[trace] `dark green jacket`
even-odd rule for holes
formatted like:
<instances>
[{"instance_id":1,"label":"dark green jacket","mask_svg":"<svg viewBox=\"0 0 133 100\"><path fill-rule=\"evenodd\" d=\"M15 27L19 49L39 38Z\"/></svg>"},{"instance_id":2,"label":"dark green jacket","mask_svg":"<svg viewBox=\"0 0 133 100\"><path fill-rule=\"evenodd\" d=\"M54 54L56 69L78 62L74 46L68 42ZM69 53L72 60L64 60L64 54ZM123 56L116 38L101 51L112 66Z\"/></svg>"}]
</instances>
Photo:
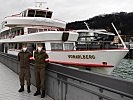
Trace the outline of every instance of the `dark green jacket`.
<instances>
[{"instance_id":1,"label":"dark green jacket","mask_svg":"<svg viewBox=\"0 0 133 100\"><path fill-rule=\"evenodd\" d=\"M35 64L35 68L45 68L46 66L45 58L46 60L48 57L47 53L44 51L43 50L39 52L37 50L34 52Z\"/></svg>"},{"instance_id":2,"label":"dark green jacket","mask_svg":"<svg viewBox=\"0 0 133 100\"><path fill-rule=\"evenodd\" d=\"M30 60L29 58L33 55L28 51L24 52L23 50L19 52L18 55L18 61L20 61L20 68L29 68Z\"/></svg>"}]
</instances>

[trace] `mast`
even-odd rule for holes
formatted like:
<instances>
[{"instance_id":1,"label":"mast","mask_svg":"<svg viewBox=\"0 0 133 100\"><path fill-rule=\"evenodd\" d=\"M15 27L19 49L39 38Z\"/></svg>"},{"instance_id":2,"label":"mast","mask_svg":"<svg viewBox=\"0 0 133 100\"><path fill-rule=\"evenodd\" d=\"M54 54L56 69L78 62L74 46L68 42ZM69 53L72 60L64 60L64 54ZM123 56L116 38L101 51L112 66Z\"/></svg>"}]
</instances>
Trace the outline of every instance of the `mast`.
<instances>
[{"instance_id":1,"label":"mast","mask_svg":"<svg viewBox=\"0 0 133 100\"><path fill-rule=\"evenodd\" d=\"M35 7L37 7L41 8L45 5L43 4L47 4L47 2L43 0L36 0L35 3Z\"/></svg>"}]
</instances>

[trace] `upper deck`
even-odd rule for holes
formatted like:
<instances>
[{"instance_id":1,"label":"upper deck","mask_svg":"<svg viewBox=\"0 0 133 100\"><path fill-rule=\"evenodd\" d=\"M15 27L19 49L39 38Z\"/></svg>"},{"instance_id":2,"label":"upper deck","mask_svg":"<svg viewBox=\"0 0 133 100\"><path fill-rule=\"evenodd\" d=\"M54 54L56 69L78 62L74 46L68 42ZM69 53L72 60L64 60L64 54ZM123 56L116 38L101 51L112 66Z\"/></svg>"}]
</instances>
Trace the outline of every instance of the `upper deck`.
<instances>
[{"instance_id":1,"label":"upper deck","mask_svg":"<svg viewBox=\"0 0 133 100\"><path fill-rule=\"evenodd\" d=\"M5 19L3 21L1 25L0 35L0 39L4 39L11 38L15 36L27 34L32 33L47 31L54 31L52 30L57 31L57 30L60 31L64 31L66 27L66 22L60 20L54 19L52 19L52 16L53 12L47 8L45 9L40 8L36 7L31 7L33 8L28 8L20 13L18 14L13 15L5 17Z\"/></svg>"},{"instance_id":2,"label":"upper deck","mask_svg":"<svg viewBox=\"0 0 133 100\"><path fill-rule=\"evenodd\" d=\"M66 22L59 20L52 19L52 16L53 12L47 8L48 9L43 9L35 7L36 8L28 8L22 12L18 14L13 15L5 17L4 21L2 23L2 29L4 29L6 27L21 27L32 26L36 27L34 26L39 26L52 27L64 29L66 26Z\"/></svg>"},{"instance_id":3,"label":"upper deck","mask_svg":"<svg viewBox=\"0 0 133 100\"><path fill-rule=\"evenodd\" d=\"M23 17L38 17L51 18L52 16L52 14L53 12L47 8L48 9L41 9L36 7L34 8L29 8L20 13L19 15Z\"/></svg>"}]
</instances>

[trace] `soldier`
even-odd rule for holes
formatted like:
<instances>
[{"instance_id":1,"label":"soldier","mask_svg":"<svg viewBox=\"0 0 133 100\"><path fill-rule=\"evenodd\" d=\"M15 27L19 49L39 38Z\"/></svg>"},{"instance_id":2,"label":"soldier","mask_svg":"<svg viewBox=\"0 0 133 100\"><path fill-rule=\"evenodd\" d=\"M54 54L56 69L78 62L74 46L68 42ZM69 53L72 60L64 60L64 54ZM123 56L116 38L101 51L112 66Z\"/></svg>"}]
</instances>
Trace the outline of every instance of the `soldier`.
<instances>
[{"instance_id":1,"label":"soldier","mask_svg":"<svg viewBox=\"0 0 133 100\"><path fill-rule=\"evenodd\" d=\"M41 94L41 98L45 97L45 72L46 64L45 59L49 58L48 57L47 53L43 50L42 51L43 45L42 44L38 44L37 46L37 50L34 52L35 66L35 72L36 86L37 90L35 94L34 92L34 96L40 95ZM41 88L42 92L42 94L40 91Z\"/></svg>"},{"instance_id":2,"label":"soldier","mask_svg":"<svg viewBox=\"0 0 133 100\"><path fill-rule=\"evenodd\" d=\"M30 60L29 59L32 55L27 49L27 44L22 44L22 49L19 53L18 56L18 60L20 63L20 70L19 77L21 88L17 91L19 92L23 92L24 90L24 83L25 79L27 83L27 92L30 93L31 92L30 87L31 83L30 80L31 76L30 71L30 65L29 67Z\"/></svg>"}]
</instances>

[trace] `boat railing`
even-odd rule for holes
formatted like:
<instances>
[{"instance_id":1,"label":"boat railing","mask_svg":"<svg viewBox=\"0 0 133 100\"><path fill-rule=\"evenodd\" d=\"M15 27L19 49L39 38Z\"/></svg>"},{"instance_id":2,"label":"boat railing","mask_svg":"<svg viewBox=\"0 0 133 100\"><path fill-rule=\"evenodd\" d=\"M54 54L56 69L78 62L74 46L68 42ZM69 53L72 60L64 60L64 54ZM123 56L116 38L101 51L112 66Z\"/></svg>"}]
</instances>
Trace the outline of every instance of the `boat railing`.
<instances>
[{"instance_id":1,"label":"boat railing","mask_svg":"<svg viewBox=\"0 0 133 100\"><path fill-rule=\"evenodd\" d=\"M66 23L65 21L57 19L52 19L55 20Z\"/></svg>"},{"instance_id":2,"label":"boat railing","mask_svg":"<svg viewBox=\"0 0 133 100\"><path fill-rule=\"evenodd\" d=\"M22 17L21 14L16 14L9 16L5 17L5 18L12 17Z\"/></svg>"},{"instance_id":3,"label":"boat railing","mask_svg":"<svg viewBox=\"0 0 133 100\"><path fill-rule=\"evenodd\" d=\"M78 41L79 44L79 42L84 43L111 43L113 41Z\"/></svg>"}]
</instances>

